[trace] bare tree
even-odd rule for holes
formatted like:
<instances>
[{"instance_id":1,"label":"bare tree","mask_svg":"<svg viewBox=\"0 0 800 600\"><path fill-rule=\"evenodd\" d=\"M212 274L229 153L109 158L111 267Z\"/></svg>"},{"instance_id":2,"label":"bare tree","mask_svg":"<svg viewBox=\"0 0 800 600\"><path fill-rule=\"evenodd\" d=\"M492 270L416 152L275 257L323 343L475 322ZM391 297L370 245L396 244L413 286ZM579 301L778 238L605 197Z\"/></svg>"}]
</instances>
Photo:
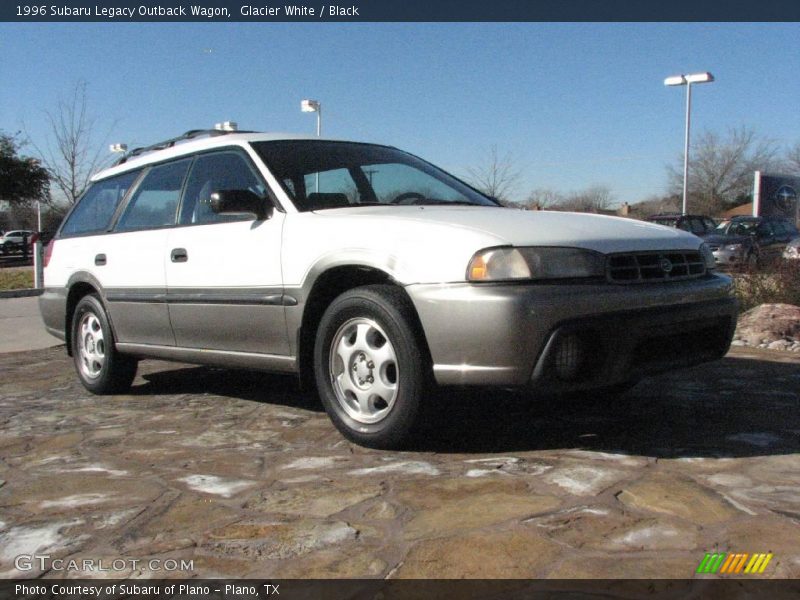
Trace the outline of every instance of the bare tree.
<instances>
[{"instance_id":1,"label":"bare tree","mask_svg":"<svg viewBox=\"0 0 800 600\"><path fill-rule=\"evenodd\" d=\"M779 166L778 149L776 142L758 135L750 128L742 127L737 129L730 129L725 137L711 131L705 131L697 137L690 154L688 192L691 211L713 214L745 200L752 190L754 170L769 170ZM671 192L682 194L683 176L683 154L676 163L667 167Z\"/></svg>"},{"instance_id":2,"label":"bare tree","mask_svg":"<svg viewBox=\"0 0 800 600\"><path fill-rule=\"evenodd\" d=\"M794 175L800 175L800 141L788 150L785 161L786 165L787 174Z\"/></svg>"},{"instance_id":3,"label":"bare tree","mask_svg":"<svg viewBox=\"0 0 800 600\"><path fill-rule=\"evenodd\" d=\"M672 195L661 195L663 196L654 195L630 206L630 216L642 219L655 214L663 213L680 212L682 201L679 195L674 194Z\"/></svg>"},{"instance_id":4,"label":"bare tree","mask_svg":"<svg viewBox=\"0 0 800 600\"><path fill-rule=\"evenodd\" d=\"M527 207L534 209L544 209L553 208L561 204L564 200L564 196L558 191L547 188L536 188L530 192L523 204Z\"/></svg>"},{"instance_id":5,"label":"bare tree","mask_svg":"<svg viewBox=\"0 0 800 600\"><path fill-rule=\"evenodd\" d=\"M614 196L608 187L601 185L593 185L581 191L571 193L560 203L560 207L565 210L569 210L581 212L591 212L596 213L609 210L611 205L614 200Z\"/></svg>"},{"instance_id":6,"label":"bare tree","mask_svg":"<svg viewBox=\"0 0 800 600\"><path fill-rule=\"evenodd\" d=\"M519 183L522 174L509 152L500 158L496 145L493 145L487 155L485 164L467 169L467 181L480 191L505 203L509 202Z\"/></svg>"},{"instance_id":7,"label":"bare tree","mask_svg":"<svg viewBox=\"0 0 800 600\"><path fill-rule=\"evenodd\" d=\"M50 130L50 136L43 147L30 142L41 157L42 163L50 174L51 181L69 204L73 204L88 186L91 176L108 163L105 153L105 140L98 144L95 136L96 120L89 115L87 100L87 83L81 80L75 86L68 100L60 99L54 112L45 111Z\"/></svg>"}]
</instances>

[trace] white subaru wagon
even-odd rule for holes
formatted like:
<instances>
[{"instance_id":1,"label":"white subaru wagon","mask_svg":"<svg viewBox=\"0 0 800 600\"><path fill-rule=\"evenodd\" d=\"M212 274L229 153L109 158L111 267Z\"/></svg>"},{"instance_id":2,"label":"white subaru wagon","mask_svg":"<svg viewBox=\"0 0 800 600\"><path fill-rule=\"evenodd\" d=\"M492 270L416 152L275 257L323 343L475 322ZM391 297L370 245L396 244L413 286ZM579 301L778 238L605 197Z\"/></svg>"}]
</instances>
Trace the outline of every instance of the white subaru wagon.
<instances>
[{"instance_id":1,"label":"white subaru wagon","mask_svg":"<svg viewBox=\"0 0 800 600\"><path fill-rule=\"evenodd\" d=\"M47 330L65 340L82 384L95 394L122 392L132 384L140 358L155 358L218 366L294 373L316 388L333 423L350 440L372 447L395 448L410 438L430 385L516 386L553 393L625 388L646 375L718 359L729 349L737 311L729 277L715 273L713 255L696 236L679 230L617 217L506 208L430 163L393 147L288 135L197 130L125 155L117 165L98 174L68 215L45 253L45 289L39 303Z\"/></svg>"}]
</instances>

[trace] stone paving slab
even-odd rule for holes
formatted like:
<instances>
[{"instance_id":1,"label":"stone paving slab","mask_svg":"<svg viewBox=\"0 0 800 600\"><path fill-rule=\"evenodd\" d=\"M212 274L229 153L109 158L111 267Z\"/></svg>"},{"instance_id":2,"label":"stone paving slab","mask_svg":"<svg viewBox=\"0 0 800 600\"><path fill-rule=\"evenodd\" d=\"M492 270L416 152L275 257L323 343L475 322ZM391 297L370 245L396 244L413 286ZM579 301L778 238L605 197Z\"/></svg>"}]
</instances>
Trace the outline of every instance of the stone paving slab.
<instances>
[{"instance_id":1,"label":"stone paving slab","mask_svg":"<svg viewBox=\"0 0 800 600\"><path fill-rule=\"evenodd\" d=\"M301 393L293 378L150 361L144 362L130 395L92 397L79 385L63 347L0 355L0 577L101 575L105 576L495 578L692 577L705 552L771 552L775 555L763 577L800 577L800 357L789 353L737 349L720 362L643 381L625 397L536 398L503 390L445 390L433 395L425 429L412 449L404 452L371 451L348 443L333 428L317 401ZM45 553L54 558L121 561L122 571L16 570L16 556ZM190 572L158 572L148 561L191 560Z\"/></svg>"}]
</instances>

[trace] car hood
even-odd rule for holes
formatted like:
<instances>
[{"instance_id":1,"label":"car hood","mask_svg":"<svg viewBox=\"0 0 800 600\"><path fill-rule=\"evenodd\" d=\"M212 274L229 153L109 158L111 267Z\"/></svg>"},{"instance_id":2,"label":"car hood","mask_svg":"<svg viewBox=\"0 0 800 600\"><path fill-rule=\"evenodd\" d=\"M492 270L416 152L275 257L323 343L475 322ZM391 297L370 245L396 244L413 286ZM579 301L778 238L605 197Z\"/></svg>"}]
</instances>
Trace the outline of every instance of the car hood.
<instances>
[{"instance_id":1,"label":"car hood","mask_svg":"<svg viewBox=\"0 0 800 600\"><path fill-rule=\"evenodd\" d=\"M436 225L464 228L494 239L496 245L581 247L603 253L657 250L697 249L701 242L699 238L682 230L631 219L591 214L554 211L529 211L497 207L443 206L365 206L317 211L316 214L334 219L378 219L385 222L386 227L394 229L404 226ZM419 231L426 231L424 226Z\"/></svg>"}]
</instances>

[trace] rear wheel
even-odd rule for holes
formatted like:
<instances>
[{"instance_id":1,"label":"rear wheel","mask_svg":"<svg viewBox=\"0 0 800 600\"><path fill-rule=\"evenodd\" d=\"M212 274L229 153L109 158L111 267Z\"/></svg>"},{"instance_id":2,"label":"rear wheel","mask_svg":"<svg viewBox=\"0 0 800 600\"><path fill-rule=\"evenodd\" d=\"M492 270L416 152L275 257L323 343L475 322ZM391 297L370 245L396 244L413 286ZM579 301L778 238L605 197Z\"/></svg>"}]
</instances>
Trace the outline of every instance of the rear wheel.
<instances>
[{"instance_id":1,"label":"rear wheel","mask_svg":"<svg viewBox=\"0 0 800 600\"><path fill-rule=\"evenodd\" d=\"M106 394L122 392L129 388L135 376L138 364L135 358L117 353L113 335L104 307L97 294L89 294L80 299L76 307L72 321L72 335L71 339L73 359L78 376L86 389L96 394Z\"/></svg>"},{"instance_id":2,"label":"rear wheel","mask_svg":"<svg viewBox=\"0 0 800 600\"><path fill-rule=\"evenodd\" d=\"M321 319L315 343L314 366L317 387L326 410L335 425L346 438L361 445L377 448L397 448L409 439L416 422L425 388L425 361L414 326L413 312L403 291L388 285L370 285L345 292L331 303Z\"/></svg>"}]
</instances>

